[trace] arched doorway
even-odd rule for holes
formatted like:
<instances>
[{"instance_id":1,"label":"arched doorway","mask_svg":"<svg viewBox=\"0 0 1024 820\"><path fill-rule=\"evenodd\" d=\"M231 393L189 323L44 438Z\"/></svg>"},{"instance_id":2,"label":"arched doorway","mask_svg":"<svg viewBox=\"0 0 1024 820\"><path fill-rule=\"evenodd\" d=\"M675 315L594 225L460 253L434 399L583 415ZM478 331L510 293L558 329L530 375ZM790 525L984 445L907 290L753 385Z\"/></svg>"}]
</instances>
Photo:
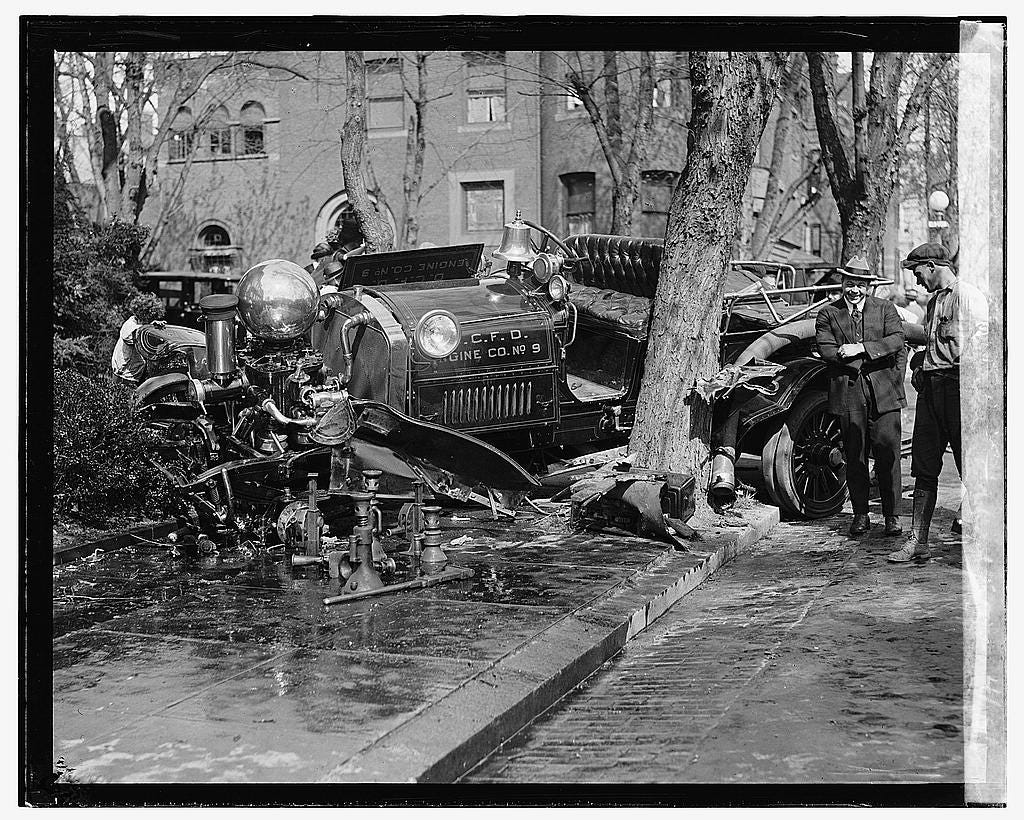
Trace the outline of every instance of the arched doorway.
<instances>
[{"instance_id":1,"label":"arched doorway","mask_svg":"<svg viewBox=\"0 0 1024 820\"><path fill-rule=\"evenodd\" d=\"M323 240L329 230L340 225L341 221L345 216L353 213L353 209L346 192L342 191L330 198L322 207L317 215L311 247ZM397 236L397 223L389 208L379 202L371 193L368 197L376 204L391 228L393 235Z\"/></svg>"}]
</instances>

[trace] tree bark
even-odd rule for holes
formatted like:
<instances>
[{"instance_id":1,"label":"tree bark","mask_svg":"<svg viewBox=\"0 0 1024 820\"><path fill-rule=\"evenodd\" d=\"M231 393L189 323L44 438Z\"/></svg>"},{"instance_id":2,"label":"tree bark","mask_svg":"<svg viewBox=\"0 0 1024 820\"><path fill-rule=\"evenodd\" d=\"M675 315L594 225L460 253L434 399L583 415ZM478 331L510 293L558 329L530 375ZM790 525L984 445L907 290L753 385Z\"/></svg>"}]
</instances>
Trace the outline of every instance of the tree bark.
<instances>
[{"instance_id":1,"label":"tree bark","mask_svg":"<svg viewBox=\"0 0 1024 820\"><path fill-rule=\"evenodd\" d=\"M567 87L582 101L590 119L606 162L612 182L612 224L610 229L613 234L627 235L631 233L633 219L640 193L641 172L648 153L653 121L653 98L654 86L653 53L648 51L640 53L636 102L636 109L633 113L633 134L627 147L623 139L624 117L620 96L619 77L619 52L605 51L603 67L603 84L604 100L600 105L593 95L593 86L579 70L571 69L566 76Z\"/></svg>"},{"instance_id":2,"label":"tree bark","mask_svg":"<svg viewBox=\"0 0 1024 820\"><path fill-rule=\"evenodd\" d=\"M146 52L127 52L124 67L125 76L123 91L126 116L125 140L127 147L127 157L122 188L121 218L133 224L137 223L147 196L145 169L146 159L142 139L143 82L146 59Z\"/></svg>"},{"instance_id":3,"label":"tree bark","mask_svg":"<svg viewBox=\"0 0 1024 820\"><path fill-rule=\"evenodd\" d=\"M673 196L641 392L629 447L639 465L658 469L693 472L700 486L705 488L709 470L710 408L692 389L697 379L710 377L719 370L719 337L724 283L743 192L748 180L757 146L765 127L788 55L784 53L723 52L692 52L690 58L692 101L690 146L682 178Z\"/></svg>"},{"instance_id":4,"label":"tree bark","mask_svg":"<svg viewBox=\"0 0 1024 820\"><path fill-rule=\"evenodd\" d=\"M802 84L802 69L803 61L801 53L794 53L787 69L779 101L779 110L773 134L772 152L764 200L760 214L756 222L750 242L750 250L752 258L761 258L765 256L776 238L771 236L772 229L780 223L789 202L781 182L784 172L786 159L790 150L790 135L792 131L793 112Z\"/></svg>"},{"instance_id":5,"label":"tree bark","mask_svg":"<svg viewBox=\"0 0 1024 820\"><path fill-rule=\"evenodd\" d=\"M425 123L428 103L427 96L427 53L417 52L415 56L416 68L416 82L415 93L412 97L413 111L409 123L403 179L403 191L404 197L400 225L401 234L400 248L414 248L418 240L419 223L418 219L426 144Z\"/></svg>"},{"instance_id":6,"label":"tree bark","mask_svg":"<svg viewBox=\"0 0 1024 820\"><path fill-rule=\"evenodd\" d=\"M876 267L880 253L887 212L898 177L901 155L915 126L925 94L950 55L933 55L910 92L901 121L899 117L899 92L905 69L905 57L901 54L880 52L873 55L869 85L865 92L862 73L857 67L863 68L863 55L854 54L853 97L853 163L849 161L835 117L836 103L831 67L826 66L823 53L806 52L812 96L822 156L839 213L842 232L841 261L845 263L854 255L865 255L870 266Z\"/></svg>"},{"instance_id":7,"label":"tree bark","mask_svg":"<svg viewBox=\"0 0 1024 820\"><path fill-rule=\"evenodd\" d=\"M366 136L365 104L366 96L365 62L361 51L346 51L347 95L347 114L341 134L341 161L343 181L348 198L352 205L369 253L385 252L393 247L393 237L391 229L381 217L368 194L363 173L363 152Z\"/></svg>"}]
</instances>

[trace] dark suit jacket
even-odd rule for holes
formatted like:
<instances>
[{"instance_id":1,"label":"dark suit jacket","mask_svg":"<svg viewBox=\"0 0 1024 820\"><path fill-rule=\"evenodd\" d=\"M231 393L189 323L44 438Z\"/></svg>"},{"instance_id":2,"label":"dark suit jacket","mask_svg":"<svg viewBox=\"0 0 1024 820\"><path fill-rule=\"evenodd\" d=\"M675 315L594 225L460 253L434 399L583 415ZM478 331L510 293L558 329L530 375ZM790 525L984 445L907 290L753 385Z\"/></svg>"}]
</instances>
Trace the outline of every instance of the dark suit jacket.
<instances>
[{"instance_id":1,"label":"dark suit jacket","mask_svg":"<svg viewBox=\"0 0 1024 820\"><path fill-rule=\"evenodd\" d=\"M851 377L868 378L875 398L877 412L882 413L906 407L904 380L906 352L903 324L894 306L890 301L866 295L863 311L863 342L866 354L851 360L838 358L838 349L841 345L855 342L851 315L845 299L841 298L836 302L821 308L816 319L816 338L820 357L830 364L829 409L834 414L844 414L848 405L847 395Z\"/></svg>"}]
</instances>

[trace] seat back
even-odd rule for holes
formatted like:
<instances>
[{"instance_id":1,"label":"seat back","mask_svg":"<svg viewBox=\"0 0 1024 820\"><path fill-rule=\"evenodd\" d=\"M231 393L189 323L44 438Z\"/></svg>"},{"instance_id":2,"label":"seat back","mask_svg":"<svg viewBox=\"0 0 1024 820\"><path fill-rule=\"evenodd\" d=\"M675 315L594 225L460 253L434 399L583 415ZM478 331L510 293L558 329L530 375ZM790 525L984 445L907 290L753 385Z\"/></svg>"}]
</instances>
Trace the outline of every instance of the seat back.
<instances>
[{"instance_id":1,"label":"seat back","mask_svg":"<svg viewBox=\"0 0 1024 820\"><path fill-rule=\"evenodd\" d=\"M663 249L663 240L648 238L638 238L610 235L587 234L569 236L564 242L573 254L585 259L570 271L571 278L578 284L651 298L655 295Z\"/></svg>"}]
</instances>

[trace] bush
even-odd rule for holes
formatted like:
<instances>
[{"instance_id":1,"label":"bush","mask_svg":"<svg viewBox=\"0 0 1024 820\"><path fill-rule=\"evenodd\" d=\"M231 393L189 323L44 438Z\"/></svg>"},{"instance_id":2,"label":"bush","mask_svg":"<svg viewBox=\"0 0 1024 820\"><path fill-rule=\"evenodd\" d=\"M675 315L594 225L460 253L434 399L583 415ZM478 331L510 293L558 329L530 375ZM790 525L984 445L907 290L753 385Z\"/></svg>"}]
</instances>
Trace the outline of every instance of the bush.
<instances>
[{"instance_id":1,"label":"bush","mask_svg":"<svg viewBox=\"0 0 1024 820\"><path fill-rule=\"evenodd\" d=\"M156 297L139 291L137 278L138 256L149 229L115 219L101 226L91 225L84 219L72 194L64 183L63 174L56 169L54 180L54 339L55 365L59 368L73 368L96 376L109 370L110 357L121 325L136 307L156 317L162 317L162 305Z\"/></svg>"},{"instance_id":2,"label":"bush","mask_svg":"<svg viewBox=\"0 0 1024 820\"><path fill-rule=\"evenodd\" d=\"M132 389L106 379L94 380L71 370L57 370L54 375L54 509L57 516L72 511L89 516L103 518L126 515L162 516L168 513L171 496L169 483L161 473L144 461L149 438L131 409Z\"/></svg>"}]
</instances>

